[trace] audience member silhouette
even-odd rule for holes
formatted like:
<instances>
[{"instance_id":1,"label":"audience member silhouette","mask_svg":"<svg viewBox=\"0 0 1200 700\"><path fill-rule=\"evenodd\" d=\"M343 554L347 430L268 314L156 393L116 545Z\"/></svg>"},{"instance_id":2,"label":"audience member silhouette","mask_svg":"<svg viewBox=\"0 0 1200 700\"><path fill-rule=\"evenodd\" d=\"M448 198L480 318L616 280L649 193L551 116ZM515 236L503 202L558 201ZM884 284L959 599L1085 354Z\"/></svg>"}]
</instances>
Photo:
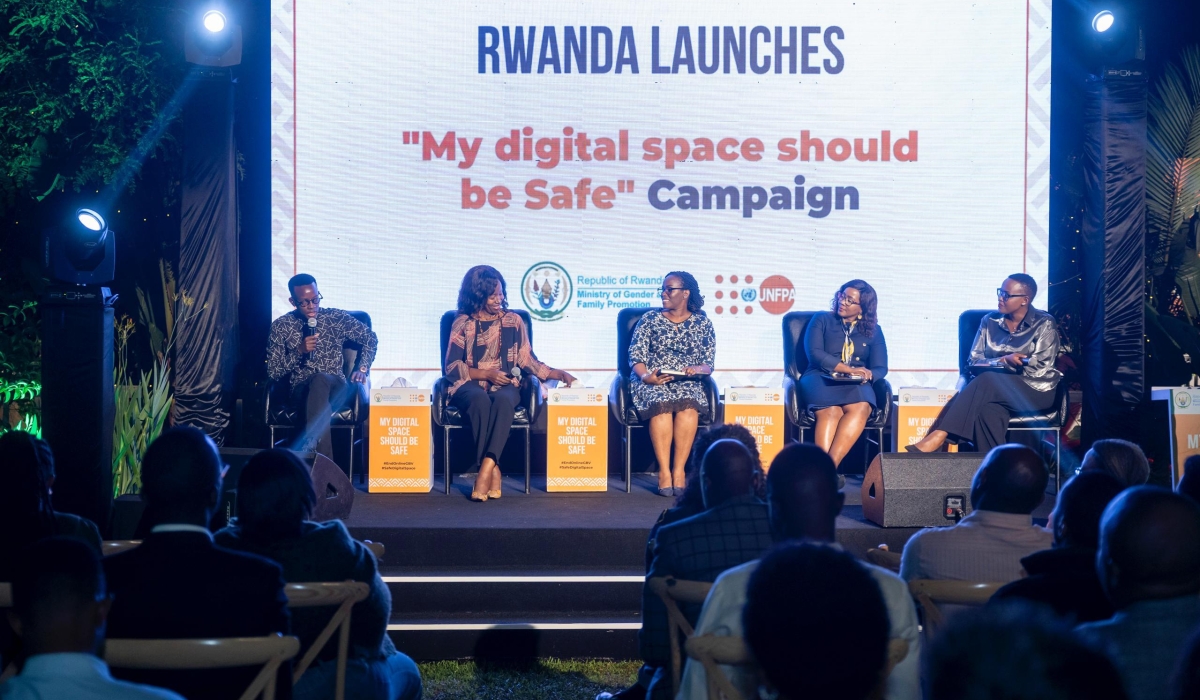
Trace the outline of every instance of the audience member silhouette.
<instances>
[{"instance_id":1,"label":"audience member silhouette","mask_svg":"<svg viewBox=\"0 0 1200 700\"><path fill-rule=\"evenodd\" d=\"M1030 516L1042 501L1049 475L1042 459L1033 449L1010 443L994 448L985 457L973 480L970 495L973 510L954 526L924 530L915 534L904 547L900 575L905 579L941 579L998 582L1013 581L1021 577L1021 558L1051 546L1051 533L1033 525Z\"/></svg>"},{"instance_id":2,"label":"audience member silhouette","mask_svg":"<svg viewBox=\"0 0 1200 700\"><path fill-rule=\"evenodd\" d=\"M1175 700L1200 700L1200 628L1196 629L1187 642L1178 660L1172 680L1172 687L1173 691L1171 697Z\"/></svg>"},{"instance_id":3,"label":"audience member silhouette","mask_svg":"<svg viewBox=\"0 0 1200 700\"><path fill-rule=\"evenodd\" d=\"M1198 503L1200 503L1200 454L1189 456L1185 461L1183 475L1176 487L1177 492L1191 498Z\"/></svg>"},{"instance_id":4,"label":"audience member silhouette","mask_svg":"<svg viewBox=\"0 0 1200 700\"><path fill-rule=\"evenodd\" d=\"M1084 455L1079 472L1098 471L1105 472L1115 477L1126 487L1146 484L1150 473L1150 468L1144 453L1137 444L1122 439L1106 439L1096 441Z\"/></svg>"},{"instance_id":5,"label":"audience member silhouette","mask_svg":"<svg viewBox=\"0 0 1200 700\"><path fill-rule=\"evenodd\" d=\"M835 549L835 522L846 498L839 490L836 469L828 453L814 445L796 443L785 447L773 460L767 478L767 499L772 536L775 542L802 541L825 544ZM882 594L890 624L890 637L907 641L909 648L908 656L892 671L885 686L888 700L918 700L921 696L919 665L921 642L918 618L907 584L892 572L864 563L863 567L873 576ZM718 577L705 603L695 627L695 633L743 637L742 611L745 604L749 579L760 563L756 560L730 569ZM684 672L679 696L680 700L702 700L707 697L707 678L703 666L689 660ZM758 679L756 674L745 667L723 667L724 671L747 698L754 696ZM811 595L806 589L795 587L794 595Z\"/></svg>"},{"instance_id":6,"label":"audience member silhouette","mask_svg":"<svg viewBox=\"0 0 1200 700\"><path fill-rule=\"evenodd\" d=\"M700 513L704 510L701 481L698 475L703 456L714 441L727 438L736 440L745 446L756 460L761 460L755 438L744 425L720 423L713 425L707 430L697 435L693 443L692 452L685 466L686 484L684 491L677 497L673 506L663 511L658 520L652 528L647 541L646 558L646 569L649 570L653 554L652 545L661 527Z\"/></svg>"},{"instance_id":7,"label":"audience member silhouette","mask_svg":"<svg viewBox=\"0 0 1200 700\"><path fill-rule=\"evenodd\" d=\"M4 700L39 700L43 698L70 698L74 700L183 700L180 696L167 690L115 680L111 676L107 665L99 656L104 643L106 620L113 600L107 593L99 555L80 540L64 537L50 537L26 548L16 566L12 582L13 607L9 612L10 621L22 640L25 662L19 675L0 686L0 697Z\"/></svg>"},{"instance_id":8,"label":"audience member silhouette","mask_svg":"<svg viewBox=\"0 0 1200 700\"><path fill-rule=\"evenodd\" d=\"M1096 552L1099 545L1100 521L1106 507L1123 489L1124 485L1109 473L1101 471L1086 471L1072 478L1061 491L1052 518L1053 548L1033 553L1020 561L1028 576L1005 585L993 597L989 603L999 603L1013 598L1042 603L1076 623L1102 620L1111 617L1114 611L1101 586L1095 567Z\"/></svg>"},{"instance_id":9,"label":"audience member silhouette","mask_svg":"<svg viewBox=\"0 0 1200 700\"><path fill-rule=\"evenodd\" d=\"M1110 504L1104 513L1096 565L1104 590L1118 612L1109 620L1080 625L1077 630L1083 639L1105 647L1117 667L1130 700L1150 700L1169 696L1169 680L1176 660L1193 630L1200 624L1200 506L1188 498L1158 487L1141 486L1124 491Z\"/></svg>"},{"instance_id":10,"label":"audience member silhouette","mask_svg":"<svg viewBox=\"0 0 1200 700\"><path fill-rule=\"evenodd\" d=\"M712 581L725 570L759 557L772 545L766 505L755 495L760 473L759 462L744 445L734 439L722 439L714 442L705 453L700 468L701 491L706 510L699 514L663 527L656 538L652 563L647 578L672 576L682 580ZM646 666L639 678L648 679L644 685L652 698L665 698L670 695L668 626L665 607L647 585L643 588L642 613L643 626L639 634L640 651ZM681 611L693 625L700 611L700 605L681 605Z\"/></svg>"},{"instance_id":11,"label":"audience member silhouette","mask_svg":"<svg viewBox=\"0 0 1200 700\"><path fill-rule=\"evenodd\" d=\"M809 698L836 698L840 700L861 700L878 696L886 676L889 633L888 613L876 579L849 554L821 544L783 543L764 556L749 579L743 616L746 643L760 668L767 692L760 697L776 697L780 700L805 700Z\"/></svg>"},{"instance_id":12,"label":"audience member silhouette","mask_svg":"<svg viewBox=\"0 0 1200 700\"><path fill-rule=\"evenodd\" d=\"M1019 601L1011 601L1001 605L963 612L953 617L932 641L927 652L926 673L930 700L1127 700L1119 676L1112 662L1099 651L1080 642L1062 620L1043 608Z\"/></svg>"},{"instance_id":13,"label":"audience member silhouette","mask_svg":"<svg viewBox=\"0 0 1200 700\"><path fill-rule=\"evenodd\" d=\"M124 638L204 638L261 636L290 631L281 567L265 558L215 547L207 527L220 495L221 463L215 444L202 432L189 426L167 430L146 450L141 469L143 499L156 515L156 524L140 546L105 559L104 568L115 599L109 622L109 635ZM238 697L256 674L256 668L221 671L118 671L121 677L173 689L192 700ZM290 698L290 664L284 664L279 673L277 693Z\"/></svg>"},{"instance_id":14,"label":"audience member silhouette","mask_svg":"<svg viewBox=\"0 0 1200 700\"><path fill-rule=\"evenodd\" d=\"M419 672L413 661L397 651L385 633L391 610L391 594L380 577L374 555L362 544L353 539L341 521L311 522L316 497L308 469L296 453L279 448L259 452L246 463L237 483L237 523L220 531L213 537L218 546L259 555L280 564L287 582L332 582L352 580L370 584L370 597L354 606L351 619L350 654L346 672L346 695L353 698L386 700L419 698L422 692ZM336 646L328 643L294 688L295 699L332 697L336 683ZM300 609L292 612L292 631L301 641L303 654L311 646L330 618L328 608Z\"/></svg>"}]
</instances>

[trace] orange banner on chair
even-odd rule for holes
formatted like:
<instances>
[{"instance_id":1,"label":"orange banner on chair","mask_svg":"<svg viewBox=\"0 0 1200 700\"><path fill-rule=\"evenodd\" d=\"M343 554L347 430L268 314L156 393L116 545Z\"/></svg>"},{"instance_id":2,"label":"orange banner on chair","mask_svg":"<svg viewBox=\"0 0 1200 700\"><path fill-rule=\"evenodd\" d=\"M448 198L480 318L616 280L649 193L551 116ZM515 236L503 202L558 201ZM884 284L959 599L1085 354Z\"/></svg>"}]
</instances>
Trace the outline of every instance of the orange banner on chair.
<instances>
[{"instance_id":1,"label":"orange banner on chair","mask_svg":"<svg viewBox=\"0 0 1200 700\"><path fill-rule=\"evenodd\" d=\"M764 473L769 470L770 463L782 448L785 440L785 422L783 392L778 388L744 387L726 387L724 391L724 422L743 425L755 436Z\"/></svg>"},{"instance_id":2,"label":"orange banner on chair","mask_svg":"<svg viewBox=\"0 0 1200 700\"><path fill-rule=\"evenodd\" d=\"M401 388L379 388L370 390L368 481L368 492L425 493L432 489L433 463L431 424L431 391L427 389Z\"/></svg>"},{"instance_id":3,"label":"orange banner on chair","mask_svg":"<svg viewBox=\"0 0 1200 700\"><path fill-rule=\"evenodd\" d=\"M1200 389L1180 388L1172 388L1170 392L1171 436L1173 467L1173 483L1177 484L1182 477L1184 464L1188 457L1200 453Z\"/></svg>"},{"instance_id":4,"label":"orange banner on chair","mask_svg":"<svg viewBox=\"0 0 1200 700\"><path fill-rule=\"evenodd\" d=\"M555 388L549 390L547 398L547 492L607 491L608 421L609 412L606 392L591 388Z\"/></svg>"},{"instance_id":5,"label":"orange banner on chair","mask_svg":"<svg viewBox=\"0 0 1200 700\"><path fill-rule=\"evenodd\" d=\"M892 447L894 451L899 451L908 445L914 444L923 438L928 432L944 405L955 395L956 391L924 387L901 387L898 391L896 409L893 413L895 422L892 429L893 440Z\"/></svg>"}]
</instances>

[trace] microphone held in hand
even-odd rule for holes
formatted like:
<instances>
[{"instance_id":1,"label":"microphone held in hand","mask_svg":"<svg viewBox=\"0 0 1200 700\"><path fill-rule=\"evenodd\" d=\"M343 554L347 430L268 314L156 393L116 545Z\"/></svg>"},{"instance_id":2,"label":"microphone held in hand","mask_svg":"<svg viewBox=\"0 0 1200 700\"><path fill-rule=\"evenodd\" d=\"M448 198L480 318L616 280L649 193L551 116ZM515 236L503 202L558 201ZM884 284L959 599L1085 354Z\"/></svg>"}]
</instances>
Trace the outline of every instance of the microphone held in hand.
<instances>
[{"instance_id":1,"label":"microphone held in hand","mask_svg":"<svg viewBox=\"0 0 1200 700\"><path fill-rule=\"evenodd\" d=\"M315 318L308 318L306 327L304 329L303 336L306 338L316 335L317 319ZM311 354L306 352L306 355Z\"/></svg>"},{"instance_id":2,"label":"microphone held in hand","mask_svg":"<svg viewBox=\"0 0 1200 700\"><path fill-rule=\"evenodd\" d=\"M510 372L512 379L513 385L519 385L521 378L521 369L518 365L511 368Z\"/></svg>"}]
</instances>

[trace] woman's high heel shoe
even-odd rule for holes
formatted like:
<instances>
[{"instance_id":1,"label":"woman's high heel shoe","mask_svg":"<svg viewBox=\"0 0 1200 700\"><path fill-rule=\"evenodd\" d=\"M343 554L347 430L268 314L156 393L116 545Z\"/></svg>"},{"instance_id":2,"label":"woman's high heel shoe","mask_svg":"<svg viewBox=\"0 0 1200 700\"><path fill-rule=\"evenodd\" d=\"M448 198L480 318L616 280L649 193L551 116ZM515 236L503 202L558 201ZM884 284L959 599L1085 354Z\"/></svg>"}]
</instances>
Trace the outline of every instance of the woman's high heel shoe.
<instances>
[{"instance_id":1,"label":"woman's high heel shoe","mask_svg":"<svg viewBox=\"0 0 1200 700\"><path fill-rule=\"evenodd\" d=\"M482 502L486 502L489 498L488 494L481 494L472 490L470 497L471 501Z\"/></svg>"}]
</instances>

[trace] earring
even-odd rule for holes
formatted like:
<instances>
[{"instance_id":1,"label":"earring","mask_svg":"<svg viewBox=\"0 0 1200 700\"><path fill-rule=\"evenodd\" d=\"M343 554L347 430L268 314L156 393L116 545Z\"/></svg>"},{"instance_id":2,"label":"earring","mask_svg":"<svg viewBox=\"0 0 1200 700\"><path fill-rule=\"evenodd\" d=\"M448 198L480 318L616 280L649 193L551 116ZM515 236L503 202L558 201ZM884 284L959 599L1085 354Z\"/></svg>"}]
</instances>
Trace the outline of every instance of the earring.
<instances>
[{"instance_id":1,"label":"earring","mask_svg":"<svg viewBox=\"0 0 1200 700\"><path fill-rule=\"evenodd\" d=\"M857 317L858 320L861 320L862 318L862 314L859 314Z\"/></svg>"}]
</instances>

